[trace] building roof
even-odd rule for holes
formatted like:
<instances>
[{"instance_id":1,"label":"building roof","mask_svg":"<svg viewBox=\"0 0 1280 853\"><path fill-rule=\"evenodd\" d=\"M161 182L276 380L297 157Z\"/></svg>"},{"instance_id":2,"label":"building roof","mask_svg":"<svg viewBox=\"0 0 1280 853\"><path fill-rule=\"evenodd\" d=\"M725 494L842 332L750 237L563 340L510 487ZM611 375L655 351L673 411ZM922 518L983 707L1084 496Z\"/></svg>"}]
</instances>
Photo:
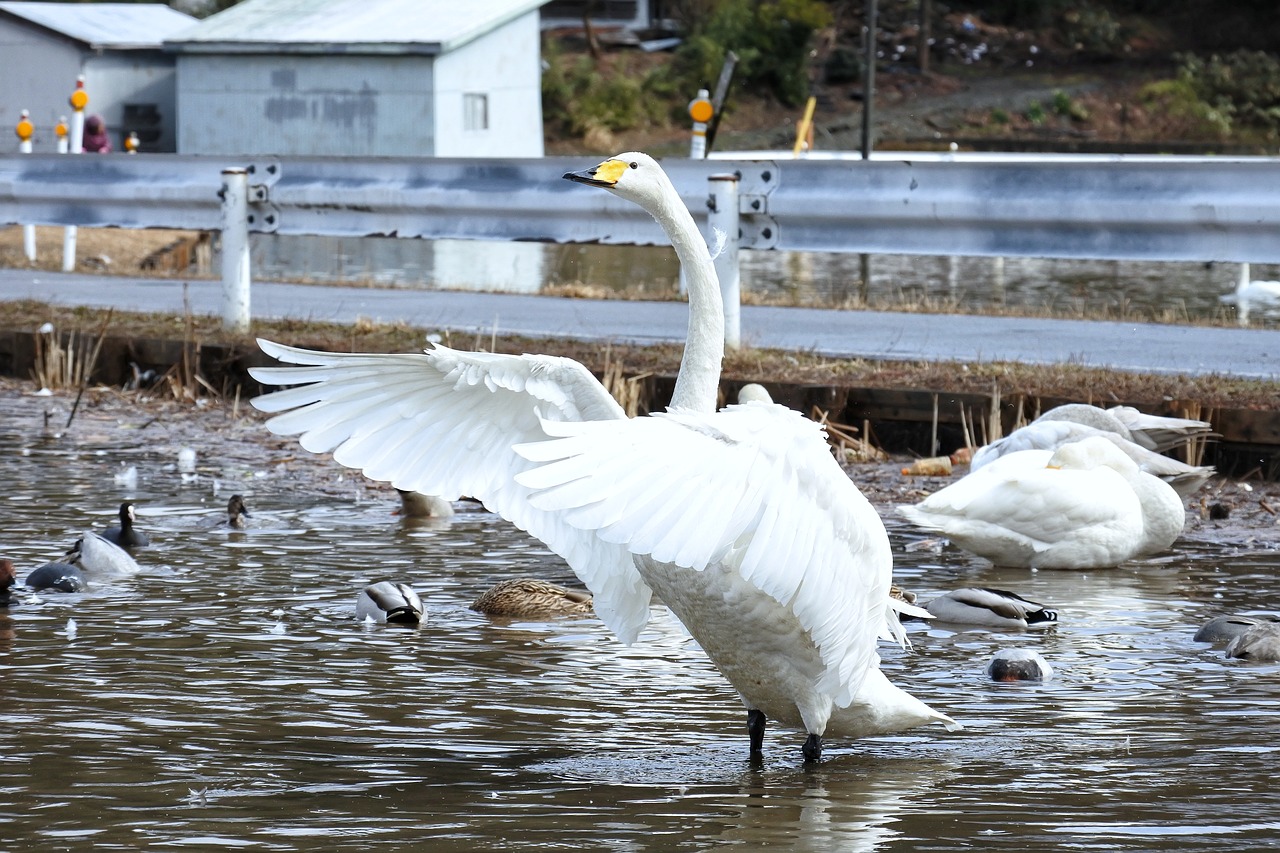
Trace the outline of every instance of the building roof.
<instances>
[{"instance_id":1,"label":"building roof","mask_svg":"<svg viewBox=\"0 0 1280 853\"><path fill-rule=\"evenodd\" d=\"M197 19L160 3L74 3L52 2L9 2L0 2L0 15L17 18L57 34L79 41L91 49L160 49L165 38L190 27Z\"/></svg>"},{"instance_id":2,"label":"building roof","mask_svg":"<svg viewBox=\"0 0 1280 853\"><path fill-rule=\"evenodd\" d=\"M440 54L453 50L542 5L545 0L246 0L165 41L166 49L187 53L394 53Z\"/></svg>"}]
</instances>

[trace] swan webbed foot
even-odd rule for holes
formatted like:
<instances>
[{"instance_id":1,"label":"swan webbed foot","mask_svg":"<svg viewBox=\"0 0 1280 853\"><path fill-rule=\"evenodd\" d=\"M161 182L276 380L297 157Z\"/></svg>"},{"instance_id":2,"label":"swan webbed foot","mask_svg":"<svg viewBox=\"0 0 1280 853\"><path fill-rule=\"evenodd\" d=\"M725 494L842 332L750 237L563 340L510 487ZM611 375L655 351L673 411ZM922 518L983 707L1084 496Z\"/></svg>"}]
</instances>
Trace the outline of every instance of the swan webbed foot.
<instances>
[{"instance_id":1,"label":"swan webbed foot","mask_svg":"<svg viewBox=\"0 0 1280 853\"><path fill-rule=\"evenodd\" d=\"M749 709L747 717L747 728L750 740L750 752L752 757L758 757L762 755L762 748L767 719L764 713L757 709Z\"/></svg>"},{"instance_id":2,"label":"swan webbed foot","mask_svg":"<svg viewBox=\"0 0 1280 853\"><path fill-rule=\"evenodd\" d=\"M807 738L803 746L802 751L806 762L815 762L820 759L822 750L822 740L821 735L810 733Z\"/></svg>"}]
</instances>

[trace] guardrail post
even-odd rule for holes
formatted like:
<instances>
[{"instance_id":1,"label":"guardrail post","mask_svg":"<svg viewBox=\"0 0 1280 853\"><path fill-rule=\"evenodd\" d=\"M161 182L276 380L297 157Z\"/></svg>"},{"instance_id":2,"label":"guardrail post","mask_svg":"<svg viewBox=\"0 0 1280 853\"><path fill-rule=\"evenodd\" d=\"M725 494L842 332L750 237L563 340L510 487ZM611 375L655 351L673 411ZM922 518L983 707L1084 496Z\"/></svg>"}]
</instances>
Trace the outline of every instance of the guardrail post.
<instances>
[{"instance_id":1,"label":"guardrail post","mask_svg":"<svg viewBox=\"0 0 1280 853\"><path fill-rule=\"evenodd\" d=\"M725 317L725 346L729 349L738 349L740 345L740 289L739 250L740 238L738 176L734 174L718 174L709 176L709 224L712 230L712 245L719 241L714 232L724 233L724 245L714 259L714 266L720 283Z\"/></svg>"},{"instance_id":2,"label":"guardrail post","mask_svg":"<svg viewBox=\"0 0 1280 853\"><path fill-rule=\"evenodd\" d=\"M248 226L248 171L244 168L230 168L222 171L222 184L220 192L222 218L221 241L221 266L223 289L223 329L245 334L250 328L250 264Z\"/></svg>"},{"instance_id":3,"label":"guardrail post","mask_svg":"<svg viewBox=\"0 0 1280 853\"><path fill-rule=\"evenodd\" d=\"M29 117L29 111L24 109L20 115L20 120L15 129L16 133L19 138L19 152L25 154L33 154L33 144L32 139L34 128ZM23 237L24 255L29 262L35 262L37 257L36 242L36 231L34 225L23 224Z\"/></svg>"},{"instance_id":4,"label":"guardrail post","mask_svg":"<svg viewBox=\"0 0 1280 853\"><path fill-rule=\"evenodd\" d=\"M69 154L83 154L83 139L85 120L84 109L90 99L84 89L84 76L80 74L77 78L75 89L68 100L73 109L69 145ZM70 272L74 270L76 257L77 226L66 226L64 230L63 255L63 272Z\"/></svg>"}]
</instances>

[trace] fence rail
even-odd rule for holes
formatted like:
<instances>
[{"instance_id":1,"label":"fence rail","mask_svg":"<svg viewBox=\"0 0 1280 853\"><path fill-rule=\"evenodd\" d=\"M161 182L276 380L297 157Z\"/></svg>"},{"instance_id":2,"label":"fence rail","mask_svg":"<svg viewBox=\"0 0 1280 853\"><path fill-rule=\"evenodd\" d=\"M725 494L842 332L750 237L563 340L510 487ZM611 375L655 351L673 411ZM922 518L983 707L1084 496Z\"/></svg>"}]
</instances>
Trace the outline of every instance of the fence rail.
<instances>
[{"instance_id":1,"label":"fence rail","mask_svg":"<svg viewBox=\"0 0 1280 853\"><path fill-rule=\"evenodd\" d=\"M710 174L740 174L741 248L888 254L978 255L1147 260L1276 262L1280 257L1280 158L1228 158L1048 155L899 155L862 160L668 160L663 163L690 208L704 222ZM521 160L286 158L264 159L168 155L72 156L32 154L0 156L0 223L139 228L222 229L219 191L225 168L246 168L250 171L249 228L253 232L660 245L666 241L656 224L633 204L559 180L562 172L583 167L590 157Z\"/></svg>"}]
</instances>

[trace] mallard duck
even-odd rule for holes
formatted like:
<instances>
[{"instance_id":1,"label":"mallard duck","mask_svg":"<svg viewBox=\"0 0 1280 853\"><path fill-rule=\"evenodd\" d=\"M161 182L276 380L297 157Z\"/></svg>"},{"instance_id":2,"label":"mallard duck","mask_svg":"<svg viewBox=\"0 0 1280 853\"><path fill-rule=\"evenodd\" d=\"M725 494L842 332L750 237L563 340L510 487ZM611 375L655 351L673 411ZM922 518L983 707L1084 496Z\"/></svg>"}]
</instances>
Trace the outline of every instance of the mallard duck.
<instances>
[{"instance_id":1,"label":"mallard duck","mask_svg":"<svg viewBox=\"0 0 1280 853\"><path fill-rule=\"evenodd\" d=\"M242 495L237 494L231 496L228 502L227 509L227 516L226 526L236 529L245 529L247 526L246 518L250 517Z\"/></svg>"},{"instance_id":2,"label":"mallard duck","mask_svg":"<svg viewBox=\"0 0 1280 853\"><path fill-rule=\"evenodd\" d=\"M424 619L425 609L417 593L407 584L388 581L381 581L367 586L357 595L356 608L357 616L363 620L369 620L380 623L416 625Z\"/></svg>"},{"instance_id":3,"label":"mallard duck","mask_svg":"<svg viewBox=\"0 0 1280 853\"><path fill-rule=\"evenodd\" d=\"M1254 615L1231 614L1214 617L1201 626L1193 637L1193 641L1217 644L1225 644L1245 631L1249 627L1267 622L1280 622L1280 616L1268 614Z\"/></svg>"},{"instance_id":4,"label":"mallard duck","mask_svg":"<svg viewBox=\"0 0 1280 853\"><path fill-rule=\"evenodd\" d=\"M597 614L626 642L633 642L647 621L653 592L668 604L746 703L751 753L761 753L766 718L805 730L804 758L817 760L824 736L855 737L898 731L936 721L955 729L956 723L890 683L880 670L876 644L881 635L907 641L888 595L892 565L888 537L876 512L833 459L820 426L783 407L754 401L715 412L725 332L721 298L709 250L679 195L656 162L641 153L626 153L565 178L609 190L649 211L665 229L681 261L689 294L689 331L670 407L666 413L631 419L583 365L564 358L462 352L439 346L421 354L339 354L299 350L260 340L265 353L300 367L250 369L266 385L302 386L255 398L254 406L277 414L267 425L276 434L301 434L301 445L394 486L447 497L472 495L561 554L593 594Z\"/></svg>"},{"instance_id":5,"label":"mallard duck","mask_svg":"<svg viewBox=\"0 0 1280 853\"><path fill-rule=\"evenodd\" d=\"M493 616L535 619L555 616L588 614L593 612L591 594L585 591L569 589L549 582L531 578L519 578L500 582L483 593L470 605L470 609Z\"/></svg>"},{"instance_id":6,"label":"mallard duck","mask_svg":"<svg viewBox=\"0 0 1280 853\"><path fill-rule=\"evenodd\" d=\"M104 539L128 551L138 548L150 546L150 541L148 536L134 527L136 517L135 504L131 501L125 501L119 507L119 525L109 527L101 534Z\"/></svg>"},{"instance_id":7,"label":"mallard duck","mask_svg":"<svg viewBox=\"0 0 1280 853\"><path fill-rule=\"evenodd\" d=\"M915 505L898 507L899 512L920 527L944 534L958 546L1002 566L1032 568L1103 568L1168 548L1182 532L1186 514L1180 497L1166 482L1144 473L1106 438L1094 437L1067 444L1056 451L1023 451L1004 457L948 486Z\"/></svg>"},{"instance_id":8,"label":"mallard duck","mask_svg":"<svg viewBox=\"0 0 1280 853\"><path fill-rule=\"evenodd\" d=\"M1265 662L1280 661L1280 622L1267 620L1248 626L1229 642L1225 651L1226 657Z\"/></svg>"},{"instance_id":9,"label":"mallard duck","mask_svg":"<svg viewBox=\"0 0 1280 853\"><path fill-rule=\"evenodd\" d=\"M84 575L79 568L67 562L55 561L44 564L29 572L24 581L25 586L36 591L53 590L63 592L79 592L86 586Z\"/></svg>"},{"instance_id":10,"label":"mallard duck","mask_svg":"<svg viewBox=\"0 0 1280 853\"><path fill-rule=\"evenodd\" d=\"M980 587L969 587L954 590L925 603L923 607L940 622L975 625L1011 629L1025 628L1031 625L1040 625L1058 621L1057 612L1023 598L1015 593L999 589Z\"/></svg>"},{"instance_id":11,"label":"mallard duck","mask_svg":"<svg viewBox=\"0 0 1280 853\"><path fill-rule=\"evenodd\" d=\"M986 670L987 674L992 680L1002 682L1029 681L1048 681L1052 678L1053 670L1049 663L1037 652L1029 649L1005 649L996 653L989 663Z\"/></svg>"}]
</instances>

